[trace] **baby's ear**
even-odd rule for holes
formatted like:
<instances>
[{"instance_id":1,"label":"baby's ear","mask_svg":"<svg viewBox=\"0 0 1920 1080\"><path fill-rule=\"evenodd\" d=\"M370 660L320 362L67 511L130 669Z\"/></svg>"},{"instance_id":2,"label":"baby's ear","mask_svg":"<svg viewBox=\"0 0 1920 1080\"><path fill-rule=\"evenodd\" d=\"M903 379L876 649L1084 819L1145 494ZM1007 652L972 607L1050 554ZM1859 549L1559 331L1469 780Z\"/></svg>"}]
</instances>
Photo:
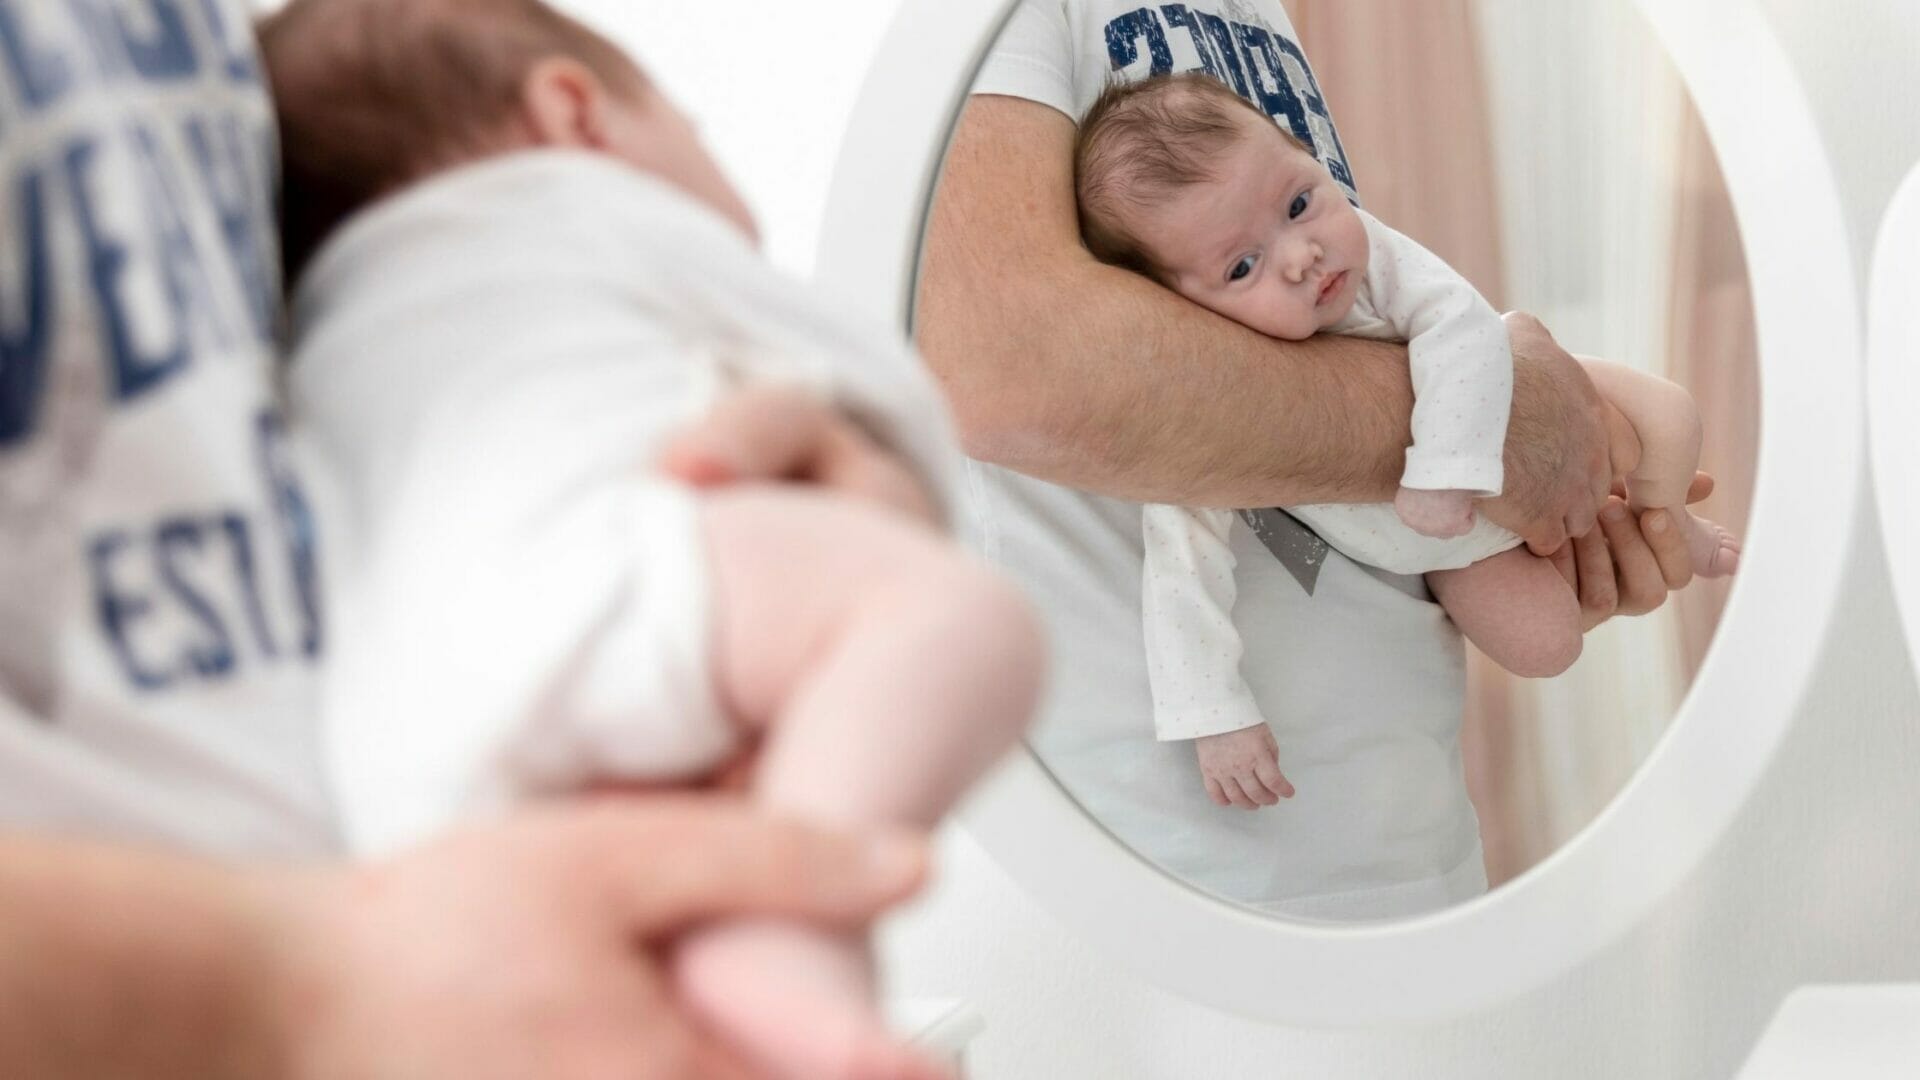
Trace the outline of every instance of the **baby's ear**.
<instances>
[{"instance_id":1,"label":"baby's ear","mask_svg":"<svg viewBox=\"0 0 1920 1080\"><path fill-rule=\"evenodd\" d=\"M585 65L567 57L550 57L537 62L529 71L522 84L522 104L529 125L538 143L544 146L595 150L604 148L607 141L608 92L599 78Z\"/></svg>"}]
</instances>

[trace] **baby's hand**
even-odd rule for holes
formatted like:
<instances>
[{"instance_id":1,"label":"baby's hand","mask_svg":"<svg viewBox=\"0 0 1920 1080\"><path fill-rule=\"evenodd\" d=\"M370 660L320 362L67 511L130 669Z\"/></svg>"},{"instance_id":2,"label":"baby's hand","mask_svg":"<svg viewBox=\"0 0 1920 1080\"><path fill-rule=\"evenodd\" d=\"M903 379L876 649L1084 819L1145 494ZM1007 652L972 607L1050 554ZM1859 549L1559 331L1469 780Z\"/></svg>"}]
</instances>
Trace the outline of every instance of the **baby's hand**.
<instances>
[{"instance_id":1,"label":"baby's hand","mask_svg":"<svg viewBox=\"0 0 1920 1080\"><path fill-rule=\"evenodd\" d=\"M1277 743L1268 725L1262 723L1241 730L1197 738L1194 744L1207 791L1214 802L1220 806L1235 805L1250 810L1275 804L1282 798L1291 798L1296 791L1278 768Z\"/></svg>"},{"instance_id":2,"label":"baby's hand","mask_svg":"<svg viewBox=\"0 0 1920 1080\"><path fill-rule=\"evenodd\" d=\"M1425 490L1400 487L1394 501L1395 512L1407 526L1426 536L1447 539L1463 536L1473 528L1474 493L1462 490Z\"/></svg>"},{"instance_id":3,"label":"baby's hand","mask_svg":"<svg viewBox=\"0 0 1920 1080\"><path fill-rule=\"evenodd\" d=\"M740 388L718 402L708 415L671 438L661 459L664 472L694 487L713 488L737 483L778 482L812 485L831 493L871 499L935 525L941 517L934 498L902 456L877 444L839 411L810 392L797 387L762 384Z\"/></svg>"}]
</instances>

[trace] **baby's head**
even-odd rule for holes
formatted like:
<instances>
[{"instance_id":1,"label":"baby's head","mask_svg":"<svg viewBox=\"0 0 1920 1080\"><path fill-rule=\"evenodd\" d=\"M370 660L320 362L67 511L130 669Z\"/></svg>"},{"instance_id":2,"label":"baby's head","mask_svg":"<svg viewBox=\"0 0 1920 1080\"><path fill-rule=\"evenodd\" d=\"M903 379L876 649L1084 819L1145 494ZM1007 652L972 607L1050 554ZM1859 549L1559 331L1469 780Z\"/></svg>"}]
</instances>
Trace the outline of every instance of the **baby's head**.
<instances>
[{"instance_id":1,"label":"baby's head","mask_svg":"<svg viewBox=\"0 0 1920 1080\"><path fill-rule=\"evenodd\" d=\"M349 214L422 178L482 158L529 148L572 148L609 154L662 179L710 206L752 236L755 227L743 202L703 148L692 126L621 49L538 0L295 0L260 26L261 47L279 113L285 173L287 265L294 272Z\"/></svg>"},{"instance_id":2,"label":"baby's head","mask_svg":"<svg viewBox=\"0 0 1920 1080\"><path fill-rule=\"evenodd\" d=\"M1076 188L1083 239L1096 258L1152 278L1203 306L1272 337L1299 340L1331 326L1350 310L1367 269L1369 245L1363 224L1340 186L1309 149L1225 85L1204 74L1186 74L1108 87L1081 122L1075 156Z\"/></svg>"}]
</instances>

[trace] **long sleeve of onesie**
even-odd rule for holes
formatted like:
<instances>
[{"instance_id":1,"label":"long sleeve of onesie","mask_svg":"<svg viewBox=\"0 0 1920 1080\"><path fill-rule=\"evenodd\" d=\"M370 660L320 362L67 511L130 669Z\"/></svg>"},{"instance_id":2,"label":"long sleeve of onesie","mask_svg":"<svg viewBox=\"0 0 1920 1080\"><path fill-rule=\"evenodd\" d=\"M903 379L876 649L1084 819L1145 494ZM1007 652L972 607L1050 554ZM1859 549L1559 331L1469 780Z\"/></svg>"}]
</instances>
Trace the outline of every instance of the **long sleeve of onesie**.
<instances>
[{"instance_id":1,"label":"long sleeve of onesie","mask_svg":"<svg viewBox=\"0 0 1920 1080\"><path fill-rule=\"evenodd\" d=\"M1353 313L1332 331L1407 341L1414 398L1411 442L1401 483L1406 487L1427 490L1460 489L1486 496L1499 495L1503 485L1503 453L1512 396L1512 355L1504 322L1475 288L1442 260L1417 243L1360 210L1369 237L1370 259L1366 294Z\"/></svg>"},{"instance_id":2,"label":"long sleeve of onesie","mask_svg":"<svg viewBox=\"0 0 1920 1080\"><path fill-rule=\"evenodd\" d=\"M1228 543L1236 514L1232 511L1147 504L1143 509L1144 566L1142 616L1156 740L1187 740L1239 730L1263 723L1263 718L1238 668L1244 649L1231 615L1236 595L1235 560Z\"/></svg>"}]
</instances>

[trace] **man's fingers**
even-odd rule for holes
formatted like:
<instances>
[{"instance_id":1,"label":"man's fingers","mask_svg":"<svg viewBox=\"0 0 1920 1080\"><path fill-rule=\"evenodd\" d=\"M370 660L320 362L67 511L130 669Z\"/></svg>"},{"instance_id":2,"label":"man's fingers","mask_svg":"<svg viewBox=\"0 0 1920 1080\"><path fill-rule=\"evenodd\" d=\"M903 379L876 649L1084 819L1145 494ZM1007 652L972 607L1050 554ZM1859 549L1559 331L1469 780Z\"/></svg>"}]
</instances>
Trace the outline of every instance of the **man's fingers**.
<instances>
[{"instance_id":1,"label":"man's fingers","mask_svg":"<svg viewBox=\"0 0 1920 1080\"><path fill-rule=\"evenodd\" d=\"M813 473L836 414L805 391L795 387L756 386L737 391L722 399L707 416L669 441L661 461L667 472L696 485L740 480L800 479Z\"/></svg>"},{"instance_id":2,"label":"man's fingers","mask_svg":"<svg viewBox=\"0 0 1920 1080\"><path fill-rule=\"evenodd\" d=\"M1564 521L1554 521L1538 528L1524 536L1527 546L1536 556L1550 556L1566 545L1568 535Z\"/></svg>"},{"instance_id":3,"label":"man's fingers","mask_svg":"<svg viewBox=\"0 0 1920 1080\"><path fill-rule=\"evenodd\" d=\"M1573 545L1564 545L1549 557L1552 564L1569 586L1577 595L1579 582Z\"/></svg>"},{"instance_id":4,"label":"man's fingers","mask_svg":"<svg viewBox=\"0 0 1920 1080\"><path fill-rule=\"evenodd\" d=\"M1615 569L1618 597L1618 614L1641 615L1656 609L1665 599L1667 591L1663 573L1651 549L1641 534L1637 521L1622 502L1614 499L1601 514L1601 526Z\"/></svg>"},{"instance_id":5,"label":"man's fingers","mask_svg":"<svg viewBox=\"0 0 1920 1080\"><path fill-rule=\"evenodd\" d=\"M1209 796L1216 805L1227 806L1231 803L1217 779L1206 775L1203 779Z\"/></svg>"},{"instance_id":6,"label":"man's fingers","mask_svg":"<svg viewBox=\"0 0 1920 1080\"><path fill-rule=\"evenodd\" d=\"M1564 522L1565 535L1570 538L1584 536L1592 532L1597 522L1597 511L1603 499L1597 502L1580 502L1569 509Z\"/></svg>"},{"instance_id":7,"label":"man's fingers","mask_svg":"<svg viewBox=\"0 0 1920 1080\"><path fill-rule=\"evenodd\" d=\"M1579 602L1582 613L1583 628L1590 629L1613 615L1618 603L1615 568L1602 533L1596 530L1577 538L1572 545L1579 578Z\"/></svg>"},{"instance_id":8,"label":"man's fingers","mask_svg":"<svg viewBox=\"0 0 1920 1080\"><path fill-rule=\"evenodd\" d=\"M792 822L772 820L742 803L715 796L635 800L610 796L581 807L554 810L532 840L565 864L565 870L589 881L597 878L633 932L661 933L691 921L746 914L771 915L840 924L861 924L918 889L927 871L927 852L922 839L902 834L838 834Z\"/></svg>"},{"instance_id":9,"label":"man's fingers","mask_svg":"<svg viewBox=\"0 0 1920 1080\"><path fill-rule=\"evenodd\" d=\"M1617 458L1610 459L1609 455L1613 449L1611 442L1608 448L1595 454L1588 471L1588 493L1589 505L1597 510L1609 496L1616 478L1625 475L1615 470ZM1607 406L1605 410L1610 417L1616 411ZM1572 535L1585 535L1580 532Z\"/></svg>"},{"instance_id":10,"label":"man's fingers","mask_svg":"<svg viewBox=\"0 0 1920 1080\"><path fill-rule=\"evenodd\" d=\"M1704 472L1697 472L1689 487L1686 497L1687 504L1691 505L1702 501L1711 496L1716 485L1715 480L1711 475Z\"/></svg>"},{"instance_id":11,"label":"man's fingers","mask_svg":"<svg viewBox=\"0 0 1920 1080\"><path fill-rule=\"evenodd\" d=\"M1693 575L1692 559L1683 534L1669 511L1660 509L1646 511L1640 518L1641 530L1658 564L1669 590L1683 589L1691 582Z\"/></svg>"}]
</instances>

